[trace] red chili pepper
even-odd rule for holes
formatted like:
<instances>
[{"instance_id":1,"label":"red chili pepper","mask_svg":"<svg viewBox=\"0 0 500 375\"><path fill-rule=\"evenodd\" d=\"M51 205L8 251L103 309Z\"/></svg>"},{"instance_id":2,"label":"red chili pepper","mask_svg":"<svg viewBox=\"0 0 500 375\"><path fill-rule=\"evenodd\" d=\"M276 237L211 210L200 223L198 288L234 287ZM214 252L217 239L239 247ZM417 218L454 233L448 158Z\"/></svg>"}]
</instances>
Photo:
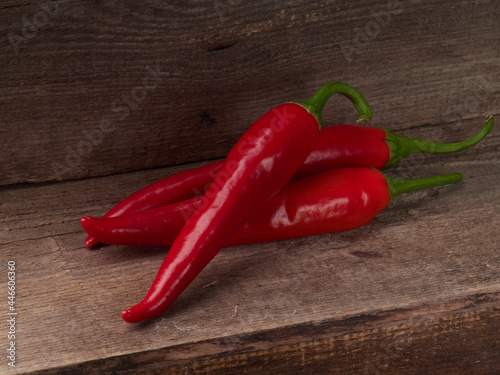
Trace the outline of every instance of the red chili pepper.
<instances>
[{"instance_id":1,"label":"red chili pepper","mask_svg":"<svg viewBox=\"0 0 500 375\"><path fill-rule=\"evenodd\" d=\"M358 228L368 223L388 205L394 196L408 191L452 183L460 181L461 175L457 173L416 180L399 180L389 177L374 169L359 167L334 169L308 177L290 182L264 205L236 234L226 245L231 246L288 239L321 234L339 232ZM201 196L184 201L130 215L113 218L103 219L88 217L82 218L81 224L87 232L104 242L110 244L137 246L171 246L184 224L187 217L193 213L201 202Z\"/></svg>"},{"instance_id":2,"label":"red chili pepper","mask_svg":"<svg viewBox=\"0 0 500 375\"><path fill-rule=\"evenodd\" d=\"M122 316L125 321L132 323L155 317L165 311L182 292L248 220L268 199L281 190L303 163L318 140L321 128L321 111L328 98L334 94L339 93L349 98L360 112L359 120L371 119L371 112L367 103L359 92L346 84L336 82L325 85L311 98L303 102L287 103L274 108L256 121L245 133L231 150L216 178L202 198L201 205L186 222L169 251L146 297L138 304L123 312Z\"/></svg>"},{"instance_id":3,"label":"red chili pepper","mask_svg":"<svg viewBox=\"0 0 500 375\"><path fill-rule=\"evenodd\" d=\"M324 128L315 146L304 163L294 175L294 179L304 177L334 168L345 167L370 167L381 169L391 166L410 155L418 152L433 153L450 153L464 150L476 144L489 133L493 125L493 118L489 117L481 131L471 138L461 142L453 143L439 143L416 139L410 139L399 136L384 129L372 127L352 125L337 125ZM212 163L167 177L140 190L124 199L105 214L103 218L117 217L151 209L202 195L222 167L223 161ZM92 236L88 236L85 243L88 249L99 242Z\"/></svg>"}]
</instances>

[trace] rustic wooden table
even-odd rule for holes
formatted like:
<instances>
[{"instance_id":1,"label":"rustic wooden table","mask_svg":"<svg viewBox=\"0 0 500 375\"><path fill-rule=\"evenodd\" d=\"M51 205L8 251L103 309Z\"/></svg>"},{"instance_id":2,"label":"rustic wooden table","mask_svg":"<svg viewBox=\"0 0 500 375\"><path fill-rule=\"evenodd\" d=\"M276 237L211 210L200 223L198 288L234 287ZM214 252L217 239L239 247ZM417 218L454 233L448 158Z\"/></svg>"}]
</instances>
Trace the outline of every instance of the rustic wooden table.
<instances>
[{"instance_id":1,"label":"rustic wooden table","mask_svg":"<svg viewBox=\"0 0 500 375\"><path fill-rule=\"evenodd\" d=\"M163 177L223 157L252 121L277 103L306 97L327 80L346 81L359 89L373 106L373 125L382 125L401 135L445 142L462 140L478 132L486 114L500 115L500 51L499 2L489 1L438 2L430 0L302 3L293 1L249 3L219 0L182 5L159 1L124 2L60 1L4 1L0 7L1 52L0 135L0 314L4 315L1 345L6 350L14 340L14 362L4 355L0 363L0 374L382 374L500 374L500 139L497 127L478 146L454 155L414 155L388 172L392 177L415 178L460 171L465 177L459 184L401 195L369 225L349 232L224 249L164 315L134 326L121 321L120 312L143 298L165 255L167 249L115 246L87 251L79 219L86 215L99 216L130 193ZM346 99L333 99L324 116L327 125L354 121L355 115ZM8 262L15 262L15 306L8 310Z\"/></svg>"}]
</instances>

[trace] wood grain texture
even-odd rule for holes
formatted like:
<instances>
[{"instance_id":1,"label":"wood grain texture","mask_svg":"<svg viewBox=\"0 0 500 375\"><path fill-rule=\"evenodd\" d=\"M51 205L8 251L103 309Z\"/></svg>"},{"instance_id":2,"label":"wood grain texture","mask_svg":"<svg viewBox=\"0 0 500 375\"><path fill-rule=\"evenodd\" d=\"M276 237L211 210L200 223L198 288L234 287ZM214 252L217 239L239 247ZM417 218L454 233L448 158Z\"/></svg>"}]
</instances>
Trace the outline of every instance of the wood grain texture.
<instances>
[{"instance_id":1,"label":"wood grain texture","mask_svg":"<svg viewBox=\"0 0 500 375\"><path fill-rule=\"evenodd\" d=\"M86 214L101 215L114 203L148 183L191 166L151 170L85 180L2 187L0 259L3 271L9 259L17 262L18 367L9 373L85 373L152 374L163 373L212 374L237 372L260 373L355 373L378 370L390 373L452 373L455 368L466 373L489 374L491 369L498 369L500 262L498 227L500 223L500 166L498 162L498 131L494 130L484 141L474 148L453 156L412 157L390 172L395 177L422 177L457 171L464 174L464 181L458 185L420 191L397 197L392 206L363 228L344 233L224 249L165 314L149 322L131 326L121 321L120 312L143 298L165 254L164 249L112 246L91 252L84 248L85 233L80 229L78 219ZM431 124L418 129L421 135L430 136L434 128ZM408 337L408 345L394 348L397 337ZM448 125L451 133L472 123ZM0 300L7 301L6 288L1 288ZM387 360L387 349L398 354Z\"/></svg>"},{"instance_id":2,"label":"wood grain texture","mask_svg":"<svg viewBox=\"0 0 500 375\"><path fill-rule=\"evenodd\" d=\"M32 375L69 374L79 373L90 374L232 374L236 373L255 374L402 374L454 374L458 373L479 374L491 374L500 371L500 362L494 348L499 346L498 329L500 325L500 310L498 306L498 294L474 295L468 301L452 302L438 306L422 306L417 309L400 309L353 317L339 322L325 322L317 324L301 324L253 334L242 334L217 340L205 341L186 346L161 349L157 351L92 361L76 366L34 372ZM186 358L186 352L190 353L191 358Z\"/></svg>"},{"instance_id":3,"label":"wood grain texture","mask_svg":"<svg viewBox=\"0 0 500 375\"><path fill-rule=\"evenodd\" d=\"M98 1L42 0L26 3L11 0L2 2L0 9L0 65L1 69L0 116L0 185L108 175L223 157L248 126L268 109L285 101L306 98L326 81L339 80L352 84L364 93L374 109L374 123L398 130L430 123L438 129L445 124L500 112L500 54L498 14L500 5L497 1L442 2L435 0L345 2L261 1L257 3L218 0L175 3L160 0L126 1ZM346 99L335 99L324 114L330 123L353 122L356 116Z\"/></svg>"},{"instance_id":4,"label":"wood grain texture","mask_svg":"<svg viewBox=\"0 0 500 375\"><path fill-rule=\"evenodd\" d=\"M326 81L341 80L360 89L372 105L374 122L405 136L452 143L471 136L481 127L485 114L500 115L500 45L499 2L492 0L449 2L433 0L392 1L250 2L221 0L182 2L155 0L130 1L6 0L0 6L0 105L0 279L5 280L8 260L16 261L16 369L9 369L5 357L0 363L0 373L40 375L59 374L398 374L499 374L500 306L500 132L496 128L476 147L454 155L414 155L387 173L398 178L417 178L452 172L464 173L460 184L401 195L369 225L350 232L224 249L166 313L156 319L134 326L121 321L120 312L143 298L165 255L165 249L112 246L88 252L78 220L85 215L99 216L124 197L165 176L223 157L251 122L278 103L307 97ZM355 121L355 114L347 100L337 97L325 110L326 125ZM0 314L7 312L7 288L0 286ZM7 345L6 332L0 341Z\"/></svg>"}]
</instances>

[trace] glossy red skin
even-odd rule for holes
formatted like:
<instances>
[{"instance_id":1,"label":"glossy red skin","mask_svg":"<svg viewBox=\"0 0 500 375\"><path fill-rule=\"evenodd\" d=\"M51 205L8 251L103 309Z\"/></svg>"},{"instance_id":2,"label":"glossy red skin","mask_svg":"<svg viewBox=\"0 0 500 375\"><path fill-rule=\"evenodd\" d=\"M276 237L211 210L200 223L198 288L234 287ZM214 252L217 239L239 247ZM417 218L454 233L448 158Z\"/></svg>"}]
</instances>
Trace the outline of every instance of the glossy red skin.
<instances>
[{"instance_id":1,"label":"glossy red skin","mask_svg":"<svg viewBox=\"0 0 500 375\"><path fill-rule=\"evenodd\" d=\"M196 209L201 203L202 197L196 197L187 200L128 215L109 218L82 217L81 224L84 230L91 236L103 243L113 245L146 246L171 246L189 217L194 213Z\"/></svg>"},{"instance_id":2,"label":"glossy red skin","mask_svg":"<svg viewBox=\"0 0 500 375\"><path fill-rule=\"evenodd\" d=\"M317 120L300 105L289 103L274 108L256 121L232 148L215 180L202 198L200 206L186 222L169 251L146 297L138 304L123 312L122 316L125 321L132 323L155 317L164 312L236 233L265 202L282 189L304 162L318 140L320 134Z\"/></svg>"},{"instance_id":3,"label":"glossy red skin","mask_svg":"<svg viewBox=\"0 0 500 375\"><path fill-rule=\"evenodd\" d=\"M278 193L273 197L241 228L226 246L233 246L252 243L259 243L350 230L367 224L387 206L390 200L390 194L385 177L379 171L368 168L342 168L331 170L305 178L290 182ZM187 219L201 202L201 196L184 201L131 215L106 219L86 218L82 219L82 225L87 232L105 243L119 245L142 246L171 246Z\"/></svg>"},{"instance_id":4,"label":"glossy red skin","mask_svg":"<svg viewBox=\"0 0 500 375\"><path fill-rule=\"evenodd\" d=\"M292 182L264 206L259 212L259 216L251 219L231 240L231 244L241 244L289 239L321 234L346 231L366 225L376 217L389 203L391 198L386 179L380 171L369 168L341 168L335 169Z\"/></svg>"},{"instance_id":5,"label":"glossy red skin","mask_svg":"<svg viewBox=\"0 0 500 375\"><path fill-rule=\"evenodd\" d=\"M223 161L203 165L195 169L181 172L165 178L145 187L129 196L121 201L106 213L102 218L116 217L152 209L161 206L185 200L193 197L202 195L207 187L213 180L223 165ZM98 243L97 239L88 236L85 242L86 247L90 248Z\"/></svg>"},{"instance_id":6,"label":"glossy red skin","mask_svg":"<svg viewBox=\"0 0 500 375\"><path fill-rule=\"evenodd\" d=\"M386 132L380 128L352 125L336 125L322 129L321 134L315 146L303 164L295 174L294 179L308 176L334 168L347 167L370 167L381 169L386 165L390 157L390 149L385 141ZM195 169L182 172L165 178L136 192L119 203L106 213L103 218L117 217L151 209L192 198L203 194L222 167L223 161L211 163ZM98 243L96 239L88 236L85 244L89 248Z\"/></svg>"},{"instance_id":7,"label":"glossy red skin","mask_svg":"<svg viewBox=\"0 0 500 375\"><path fill-rule=\"evenodd\" d=\"M391 150L385 140L387 135L385 131L379 128L373 127L354 125L334 125L322 129L321 135L318 141L301 168L297 172L294 176L294 179L305 177L335 168L350 167L360 167L375 168L381 170L388 162L391 156Z\"/></svg>"}]
</instances>

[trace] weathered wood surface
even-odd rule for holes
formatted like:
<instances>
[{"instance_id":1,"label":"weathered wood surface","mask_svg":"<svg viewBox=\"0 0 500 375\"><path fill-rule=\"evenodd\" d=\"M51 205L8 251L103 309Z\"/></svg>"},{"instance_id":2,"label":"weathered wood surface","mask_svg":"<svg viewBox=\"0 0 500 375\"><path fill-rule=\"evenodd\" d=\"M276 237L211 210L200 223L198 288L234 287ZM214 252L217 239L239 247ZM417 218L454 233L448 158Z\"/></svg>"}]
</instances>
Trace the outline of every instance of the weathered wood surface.
<instances>
[{"instance_id":1,"label":"weathered wood surface","mask_svg":"<svg viewBox=\"0 0 500 375\"><path fill-rule=\"evenodd\" d=\"M410 193L395 199L393 205L367 226L350 232L287 241L224 249L165 314L149 323L130 325L121 320L120 312L143 298L166 252L162 249L111 246L93 252L84 248L85 235L78 222L82 215L99 215L126 195L159 178L192 166L152 170L84 180L6 187L1 188L0 245L0 264L4 276L8 259L17 263L17 368L7 373L156 374L167 368L170 374L228 374L238 372L279 374L360 373L459 373L491 374L499 371L500 289L500 196L499 131L495 129L484 141L474 148L455 155L413 156L391 171L392 176L421 177L456 171L463 173L465 179L457 185ZM432 138L436 127L430 125L407 130L403 134ZM456 134L476 126L480 119L447 125L447 131ZM6 288L0 288L0 300L7 313Z\"/></svg>"},{"instance_id":2,"label":"weathered wood surface","mask_svg":"<svg viewBox=\"0 0 500 375\"><path fill-rule=\"evenodd\" d=\"M0 364L0 374L143 374L248 373L256 374L463 373L487 374L500 373L500 231L500 132L496 129L476 148L454 155L415 155L390 172L395 177L415 178L456 171L465 174L459 185L416 192L396 198L393 205L368 226L350 232L223 250L166 314L148 323L129 325L121 321L120 312L143 298L164 256L166 250L113 246L94 251L85 250L79 220L82 215L101 215L121 198L164 176L198 164L172 165L221 158L255 118L278 102L305 98L327 80L342 80L360 89L371 103L375 122L405 135L447 142L468 138L481 127L484 114L500 115L500 26L498 1L441 2L436 0L339 2L271 2L213 1L172 4L165 1L34 1L27 3L3 0L0 6L0 87L0 277L5 283L0 289L0 313L8 313L6 278L8 260L16 261L16 369L8 369L6 357ZM353 122L355 115L348 101L339 97L326 108L326 123ZM4 323L3 345L7 345L8 323ZM54 163L67 170L55 174Z\"/></svg>"},{"instance_id":3,"label":"weathered wood surface","mask_svg":"<svg viewBox=\"0 0 500 375\"><path fill-rule=\"evenodd\" d=\"M74 373L91 374L115 373L122 374L233 374L237 373L254 374L386 374L496 374L500 368L497 351L499 340L495 330L499 327L500 311L498 305L498 294L473 295L468 301L444 303L438 306L425 306L420 309L402 309L371 315L358 316L339 322L307 323L253 334L245 334L150 352L126 355L84 363L77 367L61 368L31 373L41 375ZM192 358L187 358L186 353L190 353Z\"/></svg>"},{"instance_id":4,"label":"weathered wood surface","mask_svg":"<svg viewBox=\"0 0 500 375\"><path fill-rule=\"evenodd\" d=\"M424 0L404 1L251 2L218 0L175 3L147 0L131 2L103 1L40 0L27 3L16 0L5 0L0 6L0 86L0 161L0 185L24 182L38 182L98 176L223 157L251 122L266 110L284 101L306 98L323 83L332 80L348 82L362 91L373 106L376 123L396 129L425 124L443 124L473 118L486 113L499 114L500 30L498 1L450 1ZM335 122L353 122L356 115L345 99L336 99L324 116Z\"/></svg>"}]
</instances>

